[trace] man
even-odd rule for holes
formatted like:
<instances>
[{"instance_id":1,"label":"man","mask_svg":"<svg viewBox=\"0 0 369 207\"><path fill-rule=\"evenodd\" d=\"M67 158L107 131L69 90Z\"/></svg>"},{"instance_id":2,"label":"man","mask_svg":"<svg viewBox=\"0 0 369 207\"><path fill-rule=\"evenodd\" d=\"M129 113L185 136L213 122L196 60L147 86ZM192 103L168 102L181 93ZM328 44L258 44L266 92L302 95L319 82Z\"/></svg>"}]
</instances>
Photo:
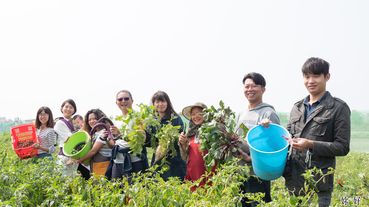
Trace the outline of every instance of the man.
<instances>
[{"instance_id":1,"label":"man","mask_svg":"<svg viewBox=\"0 0 369 207\"><path fill-rule=\"evenodd\" d=\"M146 145L144 146L140 155L132 154L129 153L131 150L127 141L119 138L127 136L128 135L120 132L119 128L126 128L126 133L131 131L129 130L133 130L134 120L130 120L128 124L125 123L125 121L128 117L129 111L132 110L133 100L131 92L127 90L122 90L117 93L116 98L116 104L122 113L122 120L123 124L119 123L122 126L113 126L110 128L113 134L118 134L119 139L115 140L110 140L109 144L112 148L112 158L110 164L106 173L108 179L114 178L114 179L126 177L128 176L128 182L132 183L131 175L134 173L143 172L149 167L147 157Z\"/></svg>"},{"instance_id":2,"label":"man","mask_svg":"<svg viewBox=\"0 0 369 207\"><path fill-rule=\"evenodd\" d=\"M263 102L262 98L265 91L266 82L263 76L258 73L253 72L245 75L242 81L244 86L244 95L248 101L248 105L246 110L240 114L238 118L237 124L239 127L242 123L249 129L259 124L267 126L269 122L272 122L278 124L280 123L279 118L274 109L273 106ZM270 187L270 181L265 181L258 178L252 175L242 186L242 191L245 193L254 193L258 192L265 193L263 200L266 202L271 202ZM246 142L241 146L242 150L240 150L241 156L244 160L240 162L243 166L251 161L249 154L249 152ZM255 206L258 204L255 202L249 202L246 198L242 202L242 206ZM239 134L243 139L246 135L241 132L243 130L239 130Z\"/></svg>"},{"instance_id":3,"label":"man","mask_svg":"<svg viewBox=\"0 0 369 207\"><path fill-rule=\"evenodd\" d=\"M77 114L73 116L72 120L74 127L75 131L80 131L78 130L84 129L84 121L82 116L78 114Z\"/></svg>"},{"instance_id":4,"label":"man","mask_svg":"<svg viewBox=\"0 0 369 207\"><path fill-rule=\"evenodd\" d=\"M131 109L132 109L133 101L132 95L130 91L126 90L122 90L118 92L116 96L116 104L121 111L124 118L128 115L128 110Z\"/></svg>"},{"instance_id":5,"label":"man","mask_svg":"<svg viewBox=\"0 0 369 207\"><path fill-rule=\"evenodd\" d=\"M290 119L288 125L288 130L292 136L292 154L285 171L285 175L286 185L290 192L296 195L304 195L303 189L304 183L304 179L301 175L306 170L316 167L324 173L328 173L328 168L335 168L336 160L335 156L343 156L348 154L350 142L350 110L347 104L343 101L332 96L326 89L326 83L330 78L329 67L329 63L322 59L313 57L308 59L304 64L302 68L304 83L309 95L295 104L294 105L290 114ZM333 173L324 178L317 185L318 202L320 207L329 206L333 189ZM317 176L314 177L317 181L321 176Z\"/></svg>"}]
</instances>

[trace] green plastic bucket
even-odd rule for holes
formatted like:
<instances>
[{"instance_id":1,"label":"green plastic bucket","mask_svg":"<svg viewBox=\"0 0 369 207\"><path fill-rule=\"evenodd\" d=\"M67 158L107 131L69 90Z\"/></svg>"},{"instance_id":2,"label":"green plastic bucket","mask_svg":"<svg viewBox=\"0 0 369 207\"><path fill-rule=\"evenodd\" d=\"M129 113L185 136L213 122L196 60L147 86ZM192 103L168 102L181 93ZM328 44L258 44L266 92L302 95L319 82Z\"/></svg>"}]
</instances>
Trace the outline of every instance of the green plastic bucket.
<instances>
[{"instance_id":1,"label":"green plastic bucket","mask_svg":"<svg viewBox=\"0 0 369 207\"><path fill-rule=\"evenodd\" d=\"M78 131L70 136L66 142L64 144L63 151L64 155L70 157L74 159L79 159L83 157L91 150L92 146L91 140L89 134L86 132L82 131ZM86 164L89 161L85 161Z\"/></svg>"}]
</instances>

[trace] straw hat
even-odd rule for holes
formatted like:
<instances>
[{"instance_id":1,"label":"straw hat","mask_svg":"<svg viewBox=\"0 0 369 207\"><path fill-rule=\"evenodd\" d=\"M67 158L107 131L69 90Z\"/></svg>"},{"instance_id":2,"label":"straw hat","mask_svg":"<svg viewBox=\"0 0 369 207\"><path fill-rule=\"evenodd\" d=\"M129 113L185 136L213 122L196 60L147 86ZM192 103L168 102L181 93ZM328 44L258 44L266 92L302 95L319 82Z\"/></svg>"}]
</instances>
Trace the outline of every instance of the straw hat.
<instances>
[{"instance_id":1,"label":"straw hat","mask_svg":"<svg viewBox=\"0 0 369 207\"><path fill-rule=\"evenodd\" d=\"M204 104L200 102L198 102L194 104L186 107L184 109L183 107L182 114L182 115L188 119L189 120L191 120L191 112L194 107L198 107L204 109L208 107Z\"/></svg>"}]
</instances>

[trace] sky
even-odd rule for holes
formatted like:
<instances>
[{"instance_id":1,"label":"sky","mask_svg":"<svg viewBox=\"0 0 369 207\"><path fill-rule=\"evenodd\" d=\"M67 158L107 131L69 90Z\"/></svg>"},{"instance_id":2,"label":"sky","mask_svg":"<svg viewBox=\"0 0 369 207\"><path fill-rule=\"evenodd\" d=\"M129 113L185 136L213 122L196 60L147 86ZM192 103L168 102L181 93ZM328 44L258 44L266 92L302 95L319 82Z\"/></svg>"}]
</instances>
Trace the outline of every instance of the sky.
<instances>
[{"instance_id":1,"label":"sky","mask_svg":"<svg viewBox=\"0 0 369 207\"><path fill-rule=\"evenodd\" d=\"M369 75L369 1L361 0L346 1L342 0L282 1L269 0L253 1L204 1L200 0L134 1L61 1L18 1L13 1L0 1L0 117L30 119L35 118L38 107L47 106L51 108L55 117L61 116L60 107L63 101L69 98L74 99L77 105L77 113L84 115L89 109L100 108L110 116L120 115L120 111L115 103L116 93L122 89L131 90L135 104L142 103L149 104L152 95L159 90L167 92L176 111L180 112L185 106L201 101L208 105L216 105L222 100L235 111L240 111L247 107L247 101L243 94L242 78L247 72L260 72L266 79L267 83L263 101L273 105L278 112L289 112L293 104L308 95L302 80L301 67L308 57L321 57L330 63L331 78L326 85L332 95L345 100L352 110L369 111L368 79Z\"/></svg>"}]
</instances>

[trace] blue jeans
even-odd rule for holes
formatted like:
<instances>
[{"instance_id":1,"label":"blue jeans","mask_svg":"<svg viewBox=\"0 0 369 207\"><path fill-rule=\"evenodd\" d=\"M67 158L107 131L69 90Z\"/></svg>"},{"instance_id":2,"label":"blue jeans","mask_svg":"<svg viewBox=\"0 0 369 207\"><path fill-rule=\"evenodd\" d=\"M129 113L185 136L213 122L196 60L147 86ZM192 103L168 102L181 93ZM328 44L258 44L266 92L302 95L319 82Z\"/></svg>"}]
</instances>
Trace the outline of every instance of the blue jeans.
<instances>
[{"instance_id":1,"label":"blue jeans","mask_svg":"<svg viewBox=\"0 0 369 207\"><path fill-rule=\"evenodd\" d=\"M53 159L51 154L47 153L40 153L42 154L37 154L37 156L35 157L40 158L46 158L46 157L51 160Z\"/></svg>"}]
</instances>

